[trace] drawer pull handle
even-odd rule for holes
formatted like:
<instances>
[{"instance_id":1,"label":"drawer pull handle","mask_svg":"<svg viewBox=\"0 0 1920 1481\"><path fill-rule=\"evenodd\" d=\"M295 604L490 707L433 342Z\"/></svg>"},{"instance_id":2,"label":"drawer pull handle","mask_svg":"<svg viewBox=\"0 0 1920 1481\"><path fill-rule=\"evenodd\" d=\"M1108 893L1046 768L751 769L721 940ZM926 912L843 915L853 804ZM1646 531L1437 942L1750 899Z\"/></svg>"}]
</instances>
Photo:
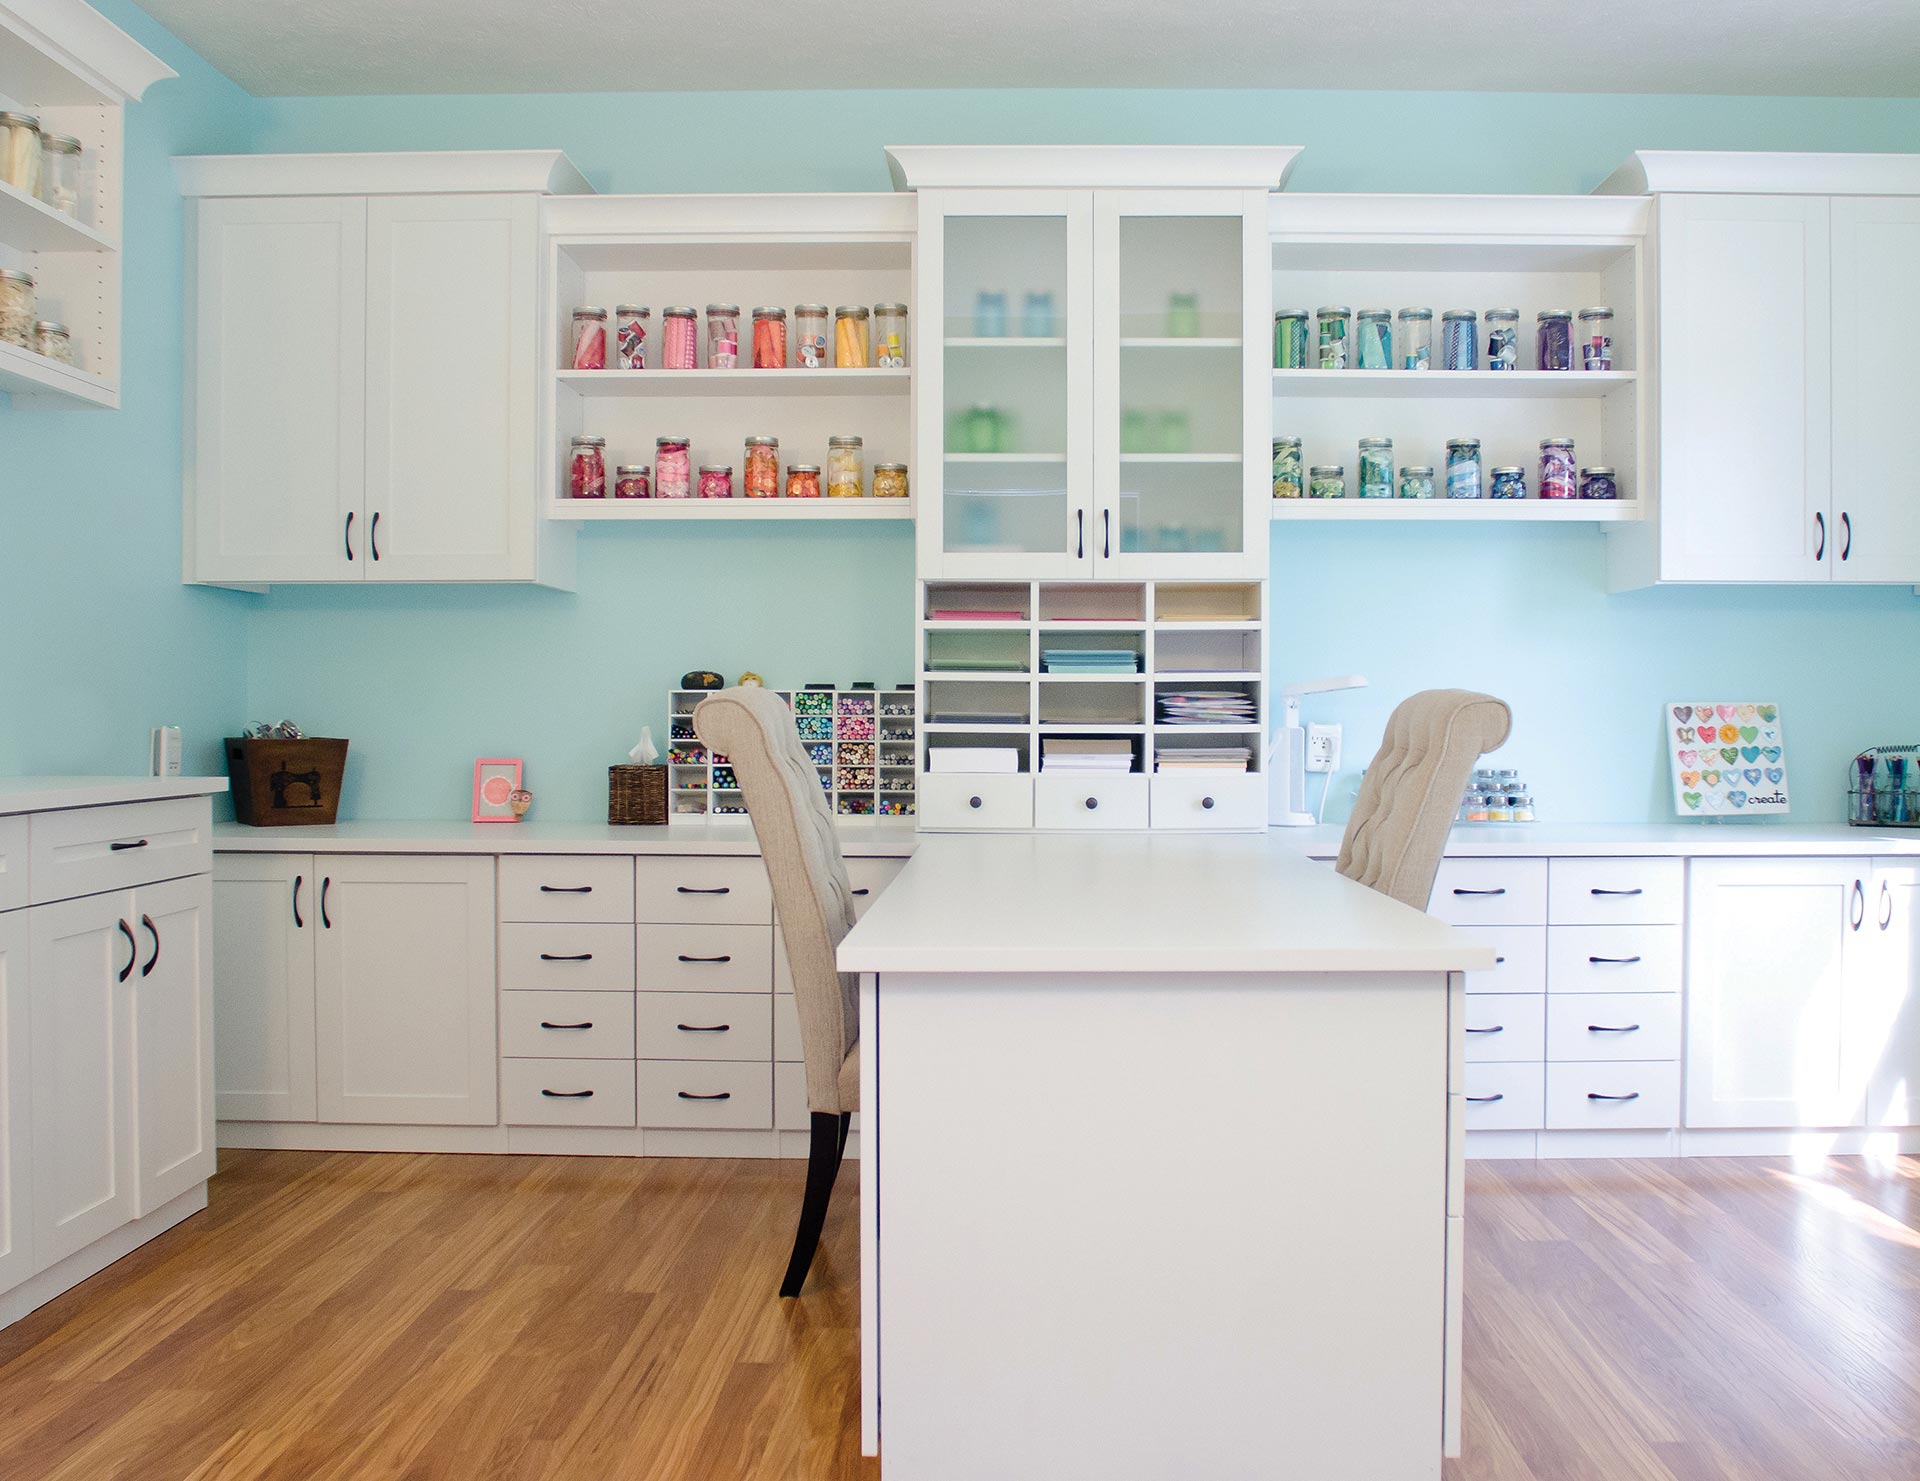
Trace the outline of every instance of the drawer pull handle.
<instances>
[{"instance_id":1,"label":"drawer pull handle","mask_svg":"<svg viewBox=\"0 0 1920 1481\"><path fill-rule=\"evenodd\" d=\"M871 888L862 887L852 889L851 894L856 897L864 897L871 894Z\"/></svg>"},{"instance_id":2,"label":"drawer pull handle","mask_svg":"<svg viewBox=\"0 0 1920 1481\"><path fill-rule=\"evenodd\" d=\"M969 798L968 806L972 809L977 810L983 807L983 800L980 796L976 795Z\"/></svg>"},{"instance_id":3,"label":"drawer pull handle","mask_svg":"<svg viewBox=\"0 0 1920 1481\"><path fill-rule=\"evenodd\" d=\"M692 1101L724 1101L731 1098L731 1092L722 1092L707 1094L702 1094L680 1091L676 1093L680 1099Z\"/></svg>"},{"instance_id":4,"label":"drawer pull handle","mask_svg":"<svg viewBox=\"0 0 1920 1481\"><path fill-rule=\"evenodd\" d=\"M556 1098L591 1098L594 1093L591 1089L564 1092L543 1088L541 1092L543 1097Z\"/></svg>"},{"instance_id":5,"label":"drawer pull handle","mask_svg":"<svg viewBox=\"0 0 1920 1481\"><path fill-rule=\"evenodd\" d=\"M1452 892L1455 896L1504 896L1507 892L1503 886L1498 888L1482 889L1454 888Z\"/></svg>"},{"instance_id":6,"label":"drawer pull handle","mask_svg":"<svg viewBox=\"0 0 1920 1481\"><path fill-rule=\"evenodd\" d=\"M1638 887L1623 889L1615 889L1594 887L1590 890L1590 894L1597 897L1617 896L1622 897L1635 897L1643 894L1645 889Z\"/></svg>"},{"instance_id":7,"label":"drawer pull handle","mask_svg":"<svg viewBox=\"0 0 1920 1481\"><path fill-rule=\"evenodd\" d=\"M138 949L136 939L132 930L128 923L123 919L118 922L118 929L125 935L129 945L129 959L126 967L118 971L118 981L125 983L130 976L138 959Z\"/></svg>"},{"instance_id":8,"label":"drawer pull handle","mask_svg":"<svg viewBox=\"0 0 1920 1481\"><path fill-rule=\"evenodd\" d=\"M693 887L680 886L676 888L678 893L684 895L707 895L720 896L730 894L730 887L697 888Z\"/></svg>"},{"instance_id":9,"label":"drawer pull handle","mask_svg":"<svg viewBox=\"0 0 1920 1481\"><path fill-rule=\"evenodd\" d=\"M1614 1095L1589 1092L1587 1098L1591 1101L1606 1101L1627 1102L1634 1101L1640 1098L1640 1092L1633 1092L1622 1095Z\"/></svg>"},{"instance_id":10,"label":"drawer pull handle","mask_svg":"<svg viewBox=\"0 0 1920 1481\"><path fill-rule=\"evenodd\" d=\"M1507 962L1508 958L1502 955L1497 955L1495 966L1503 965Z\"/></svg>"},{"instance_id":11,"label":"drawer pull handle","mask_svg":"<svg viewBox=\"0 0 1920 1481\"><path fill-rule=\"evenodd\" d=\"M1096 810L1099 804L1097 798L1089 796L1085 800L1085 808L1090 811Z\"/></svg>"},{"instance_id":12,"label":"drawer pull handle","mask_svg":"<svg viewBox=\"0 0 1920 1481\"><path fill-rule=\"evenodd\" d=\"M152 939L152 955L140 970L143 977L149 976L157 965L161 948L160 936L152 917L144 913L141 918L141 923Z\"/></svg>"},{"instance_id":13,"label":"drawer pull handle","mask_svg":"<svg viewBox=\"0 0 1920 1481\"><path fill-rule=\"evenodd\" d=\"M1465 1031L1471 1034L1495 1034L1504 1031L1504 1026L1491 1026L1489 1027L1468 1027Z\"/></svg>"},{"instance_id":14,"label":"drawer pull handle","mask_svg":"<svg viewBox=\"0 0 1920 1481\"><path fill-rule=\"evenodd\" d=\"M538 889L543 893L570 893L581 894L592 893L592 886L582 886L562 887L543 884Z\"/></svg>"},{"instance_id":15,"label":"drawer pull handle","mask_svg":"<svg viewBox=\"0 0 1920 1481\"><path fill-rule=\"evenodd\" d=\"M109 847L111 852L117 852L141 849L149 846L149 839L142 838L135 841L118 841L110 843Z\"/></svg>"},{"instance_id":16,"label":"drawer pull handle","mask_svg":"<svg viewBox=\"0 0 1920 1481\"><path fill-rule=\"evenodd\" d=\"M539 959L543 961L553 962L557 961L572 962L590 961L594 959L592 953L567 954L556 954L541 952Z\"/></svg>"},{"instance_id":17,"label":"drawer pull handle","mask_svg":"<svg viewBox=\"0 0 1920 1481\"><path fill-rule=\"evenodd\" d=\"M1470 1103L1489 1103L1504 1100L1504 1093L1496 1093L1489 1095L1464 1097Z\"/></svg>"},{"instance_id":18,"label":"drawer pull handle","mask_svg":"<svg viewBox=\"0 0 1920 1481\"><path fill-rule=\"evenodd\" d=\"M328 930L332 929L328 905L331 881L330 876L323 876L320 894L320 911L323 928Z\"/></svg>"},{"instance_id":19,"label":"drawer pull handle","mask_svg":"<svg viewBox=\"0 0 1920 1481\"><path fill-rule=\"evenodd\" d=\"M1624 1026L1614 1026L1588 1025L1588 1031L1595 1033L1607 1033L1624 1034L1639 1031L1641 1026L1635 1023Z\"/></svg>"},{"instance_id":20,"label":"drawer pull handle","mask_svg":"<svg viewBox=\"0 0 1920 1481\"><path fill-rule=\"evenodd\" d=\"M541 1021L540 1028L547 1030L591 1030L594 1026L591 1021L576 1023L556 1023L548 1021Z\"/></svg>"},{"instance_id":21,"label":"drawer pull handle","mask_svg":"<svg viewBox=\"0 0 1920 1481\"><path fill-rule=\"evenodd\" d=\"M1604 964L1626 965L1639 964L1643 958L1639 955L1622 958L1603 957L1590 955L1588 959L1591 964L1599 965Z\"/></svg>"},{"instance_id":22,"label":"drawer pull handle","mask_svg":"<svg viewBox=\"0 0 1920 1481\"><path fill-rule=\"evenodd\" d=\"M683 1023L678 1023L677 1029L684 1032L705 1033L716 1033L730 1031L730 1024L724 1024L704 1026L690 1025Z\"/></svg>"},{"instance_id":23,"label":"drawer pull handle","mask_svg":"<svg viewBox=\"0 0 1920 1481\"><path fill-rule=\"evenodd\" d=\"M732 958L730 954L703 957L684 954L678 954L677 959L680 963L701 964L722 964L730 962Z\"/></svg>"},{"instance_id":24,"label":"drawer pull handle","mask_svg":"<svg viewBox=\"0 0 1920 1481\"><path fill-rule=\"evenodd\" d=\"M1201 799L1201 806L1203 810L1212 810L1216 805L1214 797L1206 796Z\"/></svg>"},{"instance_id":25,"label":"drawer pull handle","mask_svg":"<svg viewBox=\"0 0 1920 1481\"><path fill-rule=\"evenodd\" d=\"M293 883L292 898L292 909L294 922L297 929L304 929L304 922L300 908L300 897L304 876L297 874Z\"/></svg>"}]
</instances>

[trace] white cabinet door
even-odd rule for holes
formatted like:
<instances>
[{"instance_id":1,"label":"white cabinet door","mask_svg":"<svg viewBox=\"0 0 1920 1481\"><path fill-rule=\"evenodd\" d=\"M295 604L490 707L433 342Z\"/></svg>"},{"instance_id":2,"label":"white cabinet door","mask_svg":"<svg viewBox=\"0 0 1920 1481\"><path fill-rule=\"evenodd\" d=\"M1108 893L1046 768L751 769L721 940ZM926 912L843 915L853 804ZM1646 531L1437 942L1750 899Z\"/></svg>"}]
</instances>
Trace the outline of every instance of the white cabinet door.
<instances>
[{"instance_id":1,"label":"white cabinet door","mask_svg":"<svg viewBox=\"0 0 1920 1481\"><path fill-rule=\"evenodd\" d=\"M37 907L28 912L31 962L29 1016L33 1159L34 1246L37 1266L44 1269L135 1218L137 1205L136 1136L133 1052L134 972L145 954L137 942L133 894L122 891Z\"/></svg>"},{"instance_id":2,"label":"white cabinet door","mask_svg":"<svg viewBox=\"0 0 1920 1481\"><path fill-rule=\"evenodd\" d=\"M343 856L316 860L320 875L315 982L319 1119L323 1122L406 1124L495 1124L497 1117L493 859L477 857Z\"/></svg>"},{"instance_id":3,"label":"white cabinet door","mask_svg":"<svg viewBox=\"0 0 1920 1481\"><path fill-rule=\"evenodd\" d=\"M134 988L134 1078L138 1172L137 1214L145 1215L212 1176L215 1169L214 1102L214 1010L211 968L212 944L212 885L208 875L196 875L138 889L133 900L143 957L129 984Z\"/></svg>"},{"instance_id":4,"label":"white cabinet door","mask_svg":"<svg viewBox=\"0 0 1920 1481\"><path fill-rule=\"evenodd\" d=\"M1866 859L1711 859L1689 864L1688 921L1686 1126L1693 1127L1831 1127L1859 1125L1865 1088L1847 1053L1849 978L1859 968L1871 865Z\"/></svg>"},{"instance_id":5,"label":"white cabinet door","mask_svg":"<svg viewBox=\"0 0 1920 1481\"><path fill-rule=\"evenodd\" d=\"M1875 860L1865 919L1858 933L1865 943L1859 969L1850 980L1847 1034L1851 1076L1867 1085L1866 1125L1877 1127L1920 1126L1920 861L1889 858Z\"/></svg>"},{"instance_id":6,"label":"white cabinet door","mask_svg":"<svg viewBox=\"0 0 1920 1481\"><path fill-rule=\"evenodd\" d=\"M375 198L367 204L366 574L369 579L403 581L531 579L535 574L535 419L537 203L531 196L443 195Z\"/></svg>"},{"instance_id":7,"label":"white cabinet door","mask_svg":"<svg viewBox=\"0 0 1920 1481\"><path fill-rule=\"evenodd\" d=\"M1660 534L1664 580L1800 582L1825 580L1838 545L1831 527L1830 257L1828 203L1823 197L1664 195L1659 201Z\"/></svg>"},{"instance_id":8,"label":"white cabinet door","mask_svg":"<svg viewBox=\"0 0 1920 1481\"><path fill-rule=\"evenodd\" d=\"M0 914L0 1293L12 1288L34 1273L32 1173L28 995L28 916L23 910Z\"/></svg>"},{"instance_id":9,"label":"white cabinet door","mask_svg":"<svg viewBox=\"0 0 1920 1481\"><path fill-rule=\"evenodd\" d=\"M358 579L366 564L362 493L365 474L366 203L354 197L204 199L196 208L188 355L194 389L185 462L192 522L187 534L187 579L206 582L338 581Z\"/></svg>"},{"instance_id":10,"label":"white cabinet door","mask_svg":"<svg viewBox=\"0 0 1920 1481\"><path fill-rule=\"evenodd\" d=\"M1909 425L1920 402L1920 368L1912 351L1920 332L1920 198L1836 198L1832 202L1832 454L1835 539L1831 568L1837 581L1920 583L1920 508L1899 452L1899 430Z\"/></svg>"},{"instance_id":11,"label":"white cabinet door","mask_svg":"<svg viewBox=\"0 0 1920 1481\"><path fill-rule=\"evenodd\" d=\"M213 989L216 1007L215 1089L217 1115L223 1120L313 1121L316 1117L314 960L319 882L313 856L296 854L216 854L214 873Z\"/></svg>"}]
</instances>

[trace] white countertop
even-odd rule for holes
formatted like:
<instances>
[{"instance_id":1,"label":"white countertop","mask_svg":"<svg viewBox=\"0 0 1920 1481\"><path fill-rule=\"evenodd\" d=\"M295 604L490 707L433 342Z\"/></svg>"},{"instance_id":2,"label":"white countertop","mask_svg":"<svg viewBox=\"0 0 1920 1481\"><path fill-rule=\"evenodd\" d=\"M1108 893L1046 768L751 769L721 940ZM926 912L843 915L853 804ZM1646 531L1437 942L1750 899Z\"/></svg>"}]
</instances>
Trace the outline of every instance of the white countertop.
<instances>
[{"instance_id":1,"label":"white countertop","mask_svg":"<svg viewBox=\"0 0 1920 1481\"><path fill-rule=\"evenodd\" d=\"M1638 856L1643 855L1695 857L1742 856L1752 857L1920 855L1920 829L1854 828L1839 824L1802 824L1787 822L1695 823L1678 822L1659 824L1456 824L1445 848L1446 857ZM1336 858L1345 829L1329 826L1273 829L1271 833L1312 858Z\"/></svg>"},{"instance_id":2,"label":"white countertop","mask_svg":"<svg viewBox=\"0 0 1920 1481\"><path fill-rule=\"evenodd\" d=\"M253 827L232 822L215 824L213 842L215 852L317 853L758 855L759 849L751 824L744 819L652 826L526 821L517 823L477 824L467 821L349 821L327 826ZM869 822L850 820L836 829L846 857L905 857L914 851L917 838L912 822Z\"/></svg>"},{"instance_id":3,"label":"white countertop","mask_svg":"<svg viewBox=\"0 0 1920 1481\"><path fill-rule=\"evenodd\" d=\"M1122 834L924 835L912 861L844 940L837 956L842 970L888 972L1154 972L1159 973L1447 971L1490 968L1493 949L1312 862L1296 845L1273 835Z\"/></svg>"},{"instance_id":4,"label":"white countertop","mask_svg":"<svg viewBox=\"0 0 1920 1481\"><path fill-rule=\"evenodd\" d=\"M229 784L225 777L214 777L8 776L0 778L0 815L128 803L192 796L204 796L227 792Z\"/></svg>"}]
</instances>

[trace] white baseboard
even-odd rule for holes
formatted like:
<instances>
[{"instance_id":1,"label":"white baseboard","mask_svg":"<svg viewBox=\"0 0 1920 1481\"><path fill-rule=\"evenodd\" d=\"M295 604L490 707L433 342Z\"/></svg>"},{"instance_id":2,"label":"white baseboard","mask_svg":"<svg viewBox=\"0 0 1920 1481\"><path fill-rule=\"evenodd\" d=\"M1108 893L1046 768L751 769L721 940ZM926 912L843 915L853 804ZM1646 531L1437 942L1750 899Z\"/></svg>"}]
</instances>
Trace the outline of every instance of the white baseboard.
<instances>
[{"instance_id":1,"label":"white baseboard","mask_svg":"<svg viewBox=\"0 0 1920 1481\"><path fill-rule=\"evenodd\" d=\"M76 1286L207 1206L207 1186L204 1182L179 1195L147 1215L117 1229L0 1295L0 1328L6 1327Z\"/></svg>"},{"instance_id":2,"label":"white baseboard","mask_svg":"<svg viewBox=\"0 0 1920 1481\"><path fill-rule=\"evenodd\" d=\"M805 1159L810 1147L806 1131L535 1127L531 1126L447 1127L222 1121L217 1128L218 1145L226 1148L342 1152L442 1153ZM849 1137L845 1156L858 1159L861 1133L855 1129Z\"/></svg>"}]
</instances>

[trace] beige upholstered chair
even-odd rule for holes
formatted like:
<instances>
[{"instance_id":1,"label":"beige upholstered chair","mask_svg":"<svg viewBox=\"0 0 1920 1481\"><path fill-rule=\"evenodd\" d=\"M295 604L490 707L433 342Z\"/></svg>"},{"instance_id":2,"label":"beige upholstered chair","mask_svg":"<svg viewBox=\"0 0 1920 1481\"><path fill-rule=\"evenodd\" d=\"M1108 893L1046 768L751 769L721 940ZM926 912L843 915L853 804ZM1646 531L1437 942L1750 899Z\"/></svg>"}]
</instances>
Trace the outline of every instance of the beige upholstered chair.
<instances>
[{"instance_id":1,"label":"beige upholstered chair","mask_svg":"<svg viewBox=\"0 0 1920 1481\"><path fill-rule=\"evenodd\" d=\"M1505 701L1465 690L1432 690L1415 694L1401 703L1390 717L1381 747L1365 775L1336 866L1340 874L1425 911L1452 822L1478 757L1504 743L1510 731L1511 713Z\"/></svg>"},{"instance_id":2,"label":"beige upholstered chair","mask_svg":"<svg viewBox=\"0 0 1920 1481\"><path fill-rule=\"evenodd\" d=\"M814 766L800 741L789 706L773 693L760 687L741 687L718 692L695 707L692 724L701 741L732 764L769 874L798 1007L811 1125L807 1186L782 1296L798 1296L814 1254L844 1150L851 1113L858 1107L857 979L835 969L835 950L853 923L852 896L830 809Z\"/></svg>"}]
</instances>

